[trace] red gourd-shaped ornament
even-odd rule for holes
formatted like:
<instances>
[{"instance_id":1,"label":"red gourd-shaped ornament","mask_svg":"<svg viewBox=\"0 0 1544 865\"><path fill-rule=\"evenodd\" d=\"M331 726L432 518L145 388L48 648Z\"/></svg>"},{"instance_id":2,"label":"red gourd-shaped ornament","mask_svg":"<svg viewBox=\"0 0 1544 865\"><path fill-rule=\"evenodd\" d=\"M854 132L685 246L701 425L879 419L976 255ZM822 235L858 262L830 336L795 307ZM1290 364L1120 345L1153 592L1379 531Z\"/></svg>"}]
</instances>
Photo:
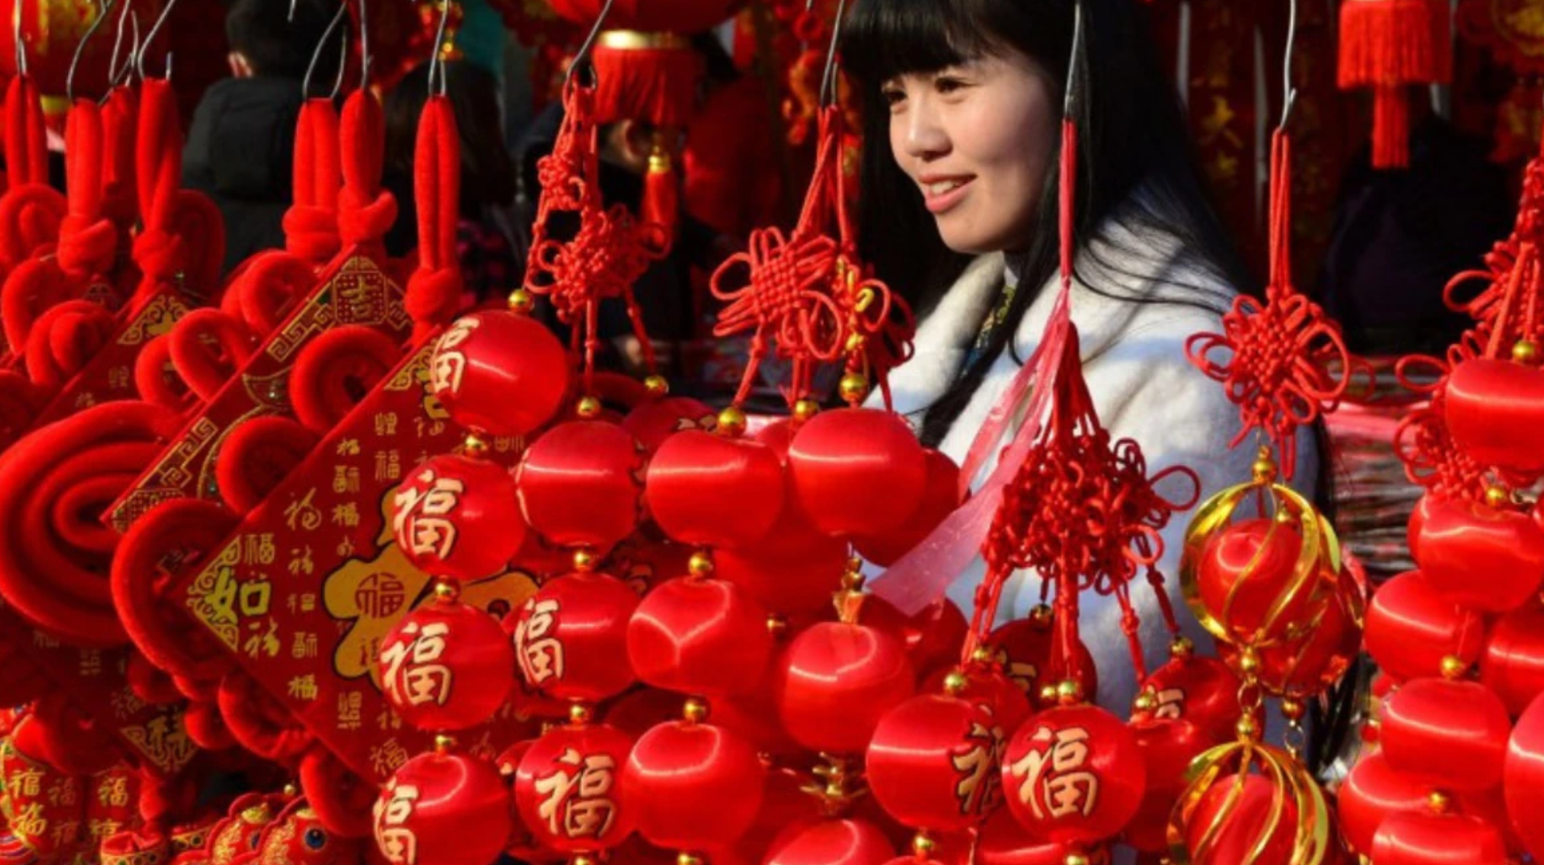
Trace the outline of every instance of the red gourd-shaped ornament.
<instances>
[{"instance_id":1,"label":"red gourd-shaped ornament","mask_svg":"<svg viewBox=\"0 0 1544 865\"><path fill-rule=\"evenodd\" d=\"M389 702L404 721L422 730L453 731L474 727L491 719L503 704L513 682L514 653L500 625L487 612L459 601L459 587L447 579L436 584L434 601L415 610L399 622L381 642L378 663L379 679Z\"/></svg>"},{"instance_id":2,"label":"red gourd-shaped ornament","mask_svg":"<svg viewBox=\"0 0 1544 865\"><path fill-rule=\"evenodd\" d=\"M515 480L504 466L483 457L481 443L472 438L466 454L446 454L432 457L410 472L394 497L393 533L399 547L413 565L430 574L472 581L504 571L523 543L527 530L518 506Z\"/></svg>"},{"instance_id":3,"label":"red gourd-shaped ornament","mask_svg":"<svg viewBox=\"0 0 1544 865\"><path fill-rule=\"evenodd\" d=\"M490 763L452 751L449 738L441 737L434 751L409 759L384 784L374 809L374 835L380 853L391 865L487 865L503 850L514 829L509 789Z\"/></svg>"},{"instance_id":4,"label":"red gourd-shaped ornament","mask_svg":"<svg viewBox=\"0 0 1544 865\"><path fill-rule=\"evenodd\" d=\"M632 832L632 810L620 794L620 775L634 743L627 735L608 724L591 724L588 710L576 706L570 713L570 724L552 729L530 744L519 760L514 779L514 796L517 812L539 848L568 855L593 854L614 849Z\"/></svg>"}]
</instances>

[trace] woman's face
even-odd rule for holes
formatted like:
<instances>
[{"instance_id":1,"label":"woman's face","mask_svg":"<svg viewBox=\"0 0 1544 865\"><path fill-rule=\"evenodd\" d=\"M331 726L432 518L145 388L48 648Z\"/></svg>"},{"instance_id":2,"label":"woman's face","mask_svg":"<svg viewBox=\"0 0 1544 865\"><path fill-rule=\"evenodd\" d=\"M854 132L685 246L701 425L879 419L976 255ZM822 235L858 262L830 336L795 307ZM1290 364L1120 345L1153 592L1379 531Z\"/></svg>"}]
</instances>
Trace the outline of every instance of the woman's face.
<instances>
[{"instance_id":1,"label":"woman's face","mask_svg":"<svg viewBox=\"0 0 1544 865\"><path fill-rule=\"evenodd\" d=\"M1051 162L1059 119L1052 80L1036 62L1020 52L1007 49L935 72L906 74L883 83L881 90L890 111L890 144L898 165L921 190L927 209L933 214L945 244L954 251L972 254L1021 249L1029 245L1036 211Z\"/></svg>"}]
</instances>

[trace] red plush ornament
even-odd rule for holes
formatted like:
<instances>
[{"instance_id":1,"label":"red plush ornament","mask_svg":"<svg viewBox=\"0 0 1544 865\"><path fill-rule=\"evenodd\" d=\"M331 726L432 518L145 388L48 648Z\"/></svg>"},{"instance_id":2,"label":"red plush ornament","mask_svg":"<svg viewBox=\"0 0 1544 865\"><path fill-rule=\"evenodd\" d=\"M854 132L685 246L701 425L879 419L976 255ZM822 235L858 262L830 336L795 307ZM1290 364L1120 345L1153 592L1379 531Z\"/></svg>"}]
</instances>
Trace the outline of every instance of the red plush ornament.
<instances>
[{"instance_id":1,"label":"red plush ornament","mask_svg":"<svg viewBox=\"0 0 1544 865\"><path fill-rule=\"evenodd\" d=\"M579 546L605 550L633 533L642 510L643 455L635 439L619 426L607 422L581 420L562 423L547 431L528 449L517 472L520 504L528 522L548 541L559 546Z\"/></svg>"},{"instance_id":2,"label":"red plush ornament","mask_svg":"<svg viewBox=\"0 0 1544 865\"><path fill-rule=\"evenodd\" d=\"M1535 600L1501 617L1492 628L1480 661L1480 681L1498 695L1514 717L1520 715L1544 689L1544 605Z\"/></svg>"},{"instance_id":3,"label":"red plush ornament","mask_svg":"<svg viewBox=\"0 0 1544 865\"><path fill-rule=\"evenodd\" d=\"M1390 767L1383 752L1374 751L1364 755L1351 770L1342 784L1337 797L1338 824L1342 837L1351 848L1363 856L1371 855L1377 830L1388 816L1395 813L1420 811L1427 807L1430 788Z\"/></svg>"},{"instance_id":4,"label":"red plush ornament","mask_svg":"<svg viewBox=\"0 0 1544 865\"><path fill-rule=\"evenodd\" d=\"M437 752L419 755L400 766L383 787L374 809L374 834L380 853L391 865L486 865L499 855L514 830L509 791L491 764L464 755Z\"/></svg>"},{"instance_id":5,"label":"red plush ornament","mask_svg":"<svg viewBox=\"0 0 1544 865\"><path fill-rule=\"evenodd\" d=\"M1193 759L1209 748L1223 741L1190 721L1177 718L1159 718L1143 721L1134 721L1129 725L1144 758L1146 785L1139 808L1124 830L1124 841L1139 850L1150 853L1166 852L1168 848L1167 833L1170 814L1187 785L1186 773Z\"/></svg>"},{"instance_id":6,"label":"red plush ornament","mask_svg":"<svg viewBox=\"0 0 1544 865\"><path fill-rule=\"evenodd\" d=\"M923 694L898 704L880 719L867 750L866 769L869 788L885 811L904 825L918 829L950 832L975 826L999 801L997 765L1004 745L1004 727L982 704L951 695Z\"/></svg>"},{"instance_id":7,"label":"red plush ornament","mask_svg":"<svg viewBox=\"0 0 1544 865\"><path fill-rule=\"evenodd\" d=\"M630 738L607 724L587 724L554 728L532 744L520 761L514 782L514 794L517 811L536 842L544 848L564 854L590 853L611 849L621 843L632 831L630 804L619 797L618 776L627 760L633 744Z\"/></svg>"},{"instance_id":8,"label":"red plush ornament","mask_svg":"<svg viewBox=\"0 0 1544 865\"><path fill-rule=\"evenodd\" d=\"M627 626L627 648L632 667L640 680L653 686L687 694L715 696L745 692L761 682L773 649L766 613L732 584L721 580L686 577L669 580L653 589L638 605Z\"/></svg>"},{"instance_id":9,"label":"red plush ornament","mask_svg":"<svg viewBox=\"0 0 1544 865\"><path fill-rule=\"evenodd\" d=\"M1382 748L1392 769L1433 786L1461 792L1483 790L1500 782L1511 728L1506 708L1497 696L1487 688L1475 682L1420 678L1407 683L1385 701L1380 732Z\"/></svg>"},{"instance_id":10,"label":"red plush ornament","mask_svg":"<svg viewBox=\"0 0 1544 865\"><path fill-rule=\"evenodd\" d=\"M1012 815L1032 834L1060 844L1089 844L1113 837L1127 825L1140 806L1146 783L1146 765L1142 751L1131 731L1106 709L1084 704L1059 706L1032 717L1009 741L1002 765L1004 792Z\"/></svg>"},{"instance_id":11,"label":"red plush ornament","mask_svg":"<svg viewBox=\"0 0 1544 865\"><path fill-rule=\"evenodd\" d=\"M788 449L788 465L799 502L817 530L836 536L878 536L901 528L920 506L927 484L927 461L922 448L903 417L877 409L848 408L820 413L803 424L795 434Z\"/></svg>"},{"instance_id":12,"label":"red plush ornament","mask_svg":"<svg viewBox=\"0 0 1544 865\"><path fill-rule=\"evenodd\" d=\"M1544 579L1544 529L1524 512L1495 509L1463 499L1448 499L1432 502L1421 525L1419 565L1431 588L1449 602L1490 614L1513 609L1537 592Z\"/></svg>"},{"instance_id":13,"label":"red plush ornament","mask_svg":"<svg viewBox=\"0 0 1544 865\"><path fill-rule=\"evenodd\" d=\"M922 502L913 514L898 528L883 534L854 538L854 546L865 559L886 568L915 547L963 502L964 496L960 482L960 468L952 459L937 450L927 449L924 453L926 464L926 479Z\"/></svg>"},{"instance_id":14,"label":"red plush ornament","mask_svg":"<svg viewBox=\"0 0 1544 865\"><path fill-rule=\"evenodd\" d=\"M1281 796L1265 777L1254 773L1221 778L1200 798L1185 826L1184 845L1192 865L1287 865L1300 860L1294 854L1294 842L1298 826L1298 808L1289 796Z\"/></svg>"},{"instance_id":15,"label":"red plush ornament","mask_svg":"<svg viewBox=\"0 0 1544 865\"><path fill-rule=\"evenodd\" d=\"M1544 371L1508 360L1478 357L1457 364L1448 376L1443 401L1445 423L1456 446L1481 465L1496 466L1531 477L1544 473L1544 417L1538 412L1544 398Z\"/></svg>"},{"instance_id":16,"label":"red plush ornament","mask_svg":"<svg viewBox=\"0 0 1544 865\"><path fill-rule=\"evenodd\" d=\"M627 624L639 604L638 596L623 582L605 574L579 572L550 581L505 620L505 630L510 631L521 672L527 684L556 699L595 702L623 692L635 680L627 657Z\"/></svg>"},{"instance_id":17,"label":"red plush ornament","mask_svg":"<svg viewBox=\"0 0 1544 865\"><path fill-rule=\"evenodd\" d=\"M1142 685L1143 693L1150 695L1151 707L1133 712L1133 721L1152 719L1182 719L1194 725L1203 738L1219 743L1231 739L1243 712L1238 700L1241 682L1228 666L1218 659L1185 652L1175 657L1152 672Z\"/></svg>"},{"instance_id":18,"label":"red plush ornament","mask_svg":"<svg viewBox=\"0 0 1544 865\"><path fill-rule=\"evenodd\" d=\"M1440 675L1444 657L1456 657L1467 665L1478 659L1485 634L1485 622L1477 612L1458 607L1441 598L1421 572L1409 572L1395 577L1382 584L1373 594L1366 617L1365 640L1366 650L1383 671L1398 680Z\"/></svg>"},{"instance_id":19,"label":"red plush ornament","mask_svg":"<svg viewBox=\"0 0 1544 865\"><path fill-rule=\"evenodd\" d=\"M1504 838L1498 828L1481 818L1467 815L1418 812L1393 813L1383 821L1374 838L1371 859L1379 865L1447 865L1461 862L1467 865L1506 865L1509 861Z\"/></svg>"},{"instance_id":20,"label":"red plush ornament","mask_svg":"<svg viewBox=\"0 0 1544 865\"><path fill-rule=\"evenodd\" d=\"M689 430L673 435L660 445L648 467L646 493L651 516L668 537L689 545L733 548L746 546L767 537L783 506L784 476L777 455L765 445L752 439L731 438L697 430Z\"/></svg>"},{"instance_id":21,"label":"red plush ornament","mask_svg":"<svg viewBox=\"0 0 1544 865\"><path fill-rule=\"evenodd\" d=\"M418 608L400 621L381 642L378 664L379 680L389 702L405 722L424 730L463 730L489 721L503 704L513 682L514 653L508 638L495 620L484 611L460 602L448 591L431 603Z\"/></svg>"},{"instance_id":22,"label":"red plush ornament","mask_svg":"<svg viewBox=\"0 0 1544 865\"><path fill-rule=\"evenodd\" d=\"M995 719L998 726L1009 732L1016 730L1032 713L1033 707L1026 693L1014 682L1002 673L978 664L971 664L959 671L963 676L964 688L956 692L957 697L982 705ZM944 690L954 669L940 668L925 680L919 689L920 693L934 693Z\"/></svg>"},{"instance_id":23,"label":"red plush ornament","mask_svg":"<svg viewBox=\"0 0 1544 865\"><path fill-rule=\"evenodd\" d=\"M414 565L430 574L470 580L497 574L506 568L524 541L526 526L516 501L516 484L506 468L490 460L450 454L432 457L412 471L395 494L394 536L401 550Z\"/></svg>"},{"instance_id":24,"label":"red plush ornament","mask_svg":"<svg viewBox=\"0 0 1544 865\"><path fill-rule=\"evenodd\" d=\"M647 401L631 410L621 423L622 427L632 434L649 454L656 452L664 442L677 433L688 430L713 431L717 424L717 414L706 404L688 397L668 397L661 399Z\"/></svg>"},{"instance_id":25,"label":"red plush ornament","mask_svg":"<svg viewBox=\"0 0 1544 865\"><path fill-rule=\"evenodd\" d=\"M884 865L895 856L895 849L882 831L871 823L858 819L833 819L817 821L769 851L763 865Z\"/></svg>"},{"instance_id":26,"label":"red plush ornament","mask_svg":"<svg viewBox=\"0 0 1544 865\"><path fill-rule=\"evenodd\" d=\"M454 323L440 338L430 362L430 390L459 425L498 436L526 436L548 423L560 410L570 390L569 360L561 343L539 321L508 311L488 311L465 316Z\"/></svg>"},{"instance_id":27,"label":"red plush ornament","mask_svg":"<svg viewBox=\"0 0 1544 865\"><path fill-rule=\"evenodd\" d=\"M622 773L621 799L634 809L636 830L644 839L658 847L679 851L727 847L752 826L762 801L766 770L752 748L744 741L718 726L688 721L659 724L638 740Z\"/></svg>"},{"instance_id":28,"label":"red plush ornament","mask_svg":"<svg viewBox=\"0 0 1544 865\"><path fill-rule=\"evenodd\" d=\"M1536 699L1518 720L1509 740L1504 765L1503 781L1506 809L1516 830L1527 849L1536 859L1544 855L1544 822L1538 818L1544 811L1544 700Z\"/></svg>"},{"instance_id":29,"label":"red plush ornament","mask_svg":"<svg viewBox=\"0 0 1544 865\"><path fill-rule=\"evenodd\" d=\"M865 750L881 717L915 691L914 671L900 642L879 629L855 624L824 622L809 627L791 642L780 661L773 687L782 723L795 741L816 752L851 755Z\"/></svg>"},{"instance_id":30,"label":"red plush ornament","mask_svg":"<svg viewBox=\"0 0 1544 865\"><path fill-rule=\"evenodd\" d=\"M1289 626L1306 620L1322 595L1317 575L1298 574L1298 562L1304 551L1304 538L1291 524L1266 518L1239 520L1209 539L1201 554L1197 580L1200 601L1226 628L1234 641L1248 644L1279 638Z\"/></svg>"}]
</instances>

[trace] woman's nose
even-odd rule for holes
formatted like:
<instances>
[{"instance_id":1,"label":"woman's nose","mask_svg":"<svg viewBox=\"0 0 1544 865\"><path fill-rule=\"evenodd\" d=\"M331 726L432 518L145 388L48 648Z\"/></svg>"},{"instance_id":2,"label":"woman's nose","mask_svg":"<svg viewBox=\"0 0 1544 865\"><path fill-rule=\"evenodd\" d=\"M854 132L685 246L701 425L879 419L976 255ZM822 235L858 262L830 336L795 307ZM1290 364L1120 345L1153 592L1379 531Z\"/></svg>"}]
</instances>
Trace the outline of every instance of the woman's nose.
<instances>
[{"instance_id":1,"label":"woman's nose","mask_svg":"<svg viewBox=\"0 0 1544 865\"><path fill-rule=\"evenodd\" d=\"M906 127L904 141L904 148L907 156L925 161L929 161L947 153L950 148L949 138L937 115L936 109L925 99L916 99L905 114Z\"/></svg>"}]
</instances>

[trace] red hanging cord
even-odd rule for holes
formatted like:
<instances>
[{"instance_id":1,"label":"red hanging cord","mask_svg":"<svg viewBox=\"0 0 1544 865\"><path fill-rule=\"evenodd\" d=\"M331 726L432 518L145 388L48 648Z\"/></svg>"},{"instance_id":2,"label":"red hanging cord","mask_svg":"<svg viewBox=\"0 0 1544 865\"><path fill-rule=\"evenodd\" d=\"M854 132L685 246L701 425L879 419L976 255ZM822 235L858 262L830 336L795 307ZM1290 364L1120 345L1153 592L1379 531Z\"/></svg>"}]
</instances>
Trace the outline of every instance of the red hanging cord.
<instances>
[{"instance_id":1,"label":"red hanging cord","mask_svg":"<svg viewBox=\"0 0 1544 865\"><path fill-rule=\"evenodd\" d=\"M339 118L330 98L310 98L302 107L298 118L293 161L293 202L284 215L283 222L287 250L320 268L337 254L341 246L338 221L338 206L341 181Z\"/></svg>"},{"instance_id":2,"label":"red hanging cord","mask_svg":"<svg viewBox=\"0 0 1544 865\"><path fill-rule=\"evenodd\" d=\"M398 210L395 198L381 187L384 158L384 120L380 102L367 87L353 92L345 103L341 120L340 137L342 157L343 188L339 195L337 216L340 239L345 246L359 245L378 256L385 257L382 239L396 221Z\"/></svg>"},{"instance_id":3,"label":"red hanging cord","mask_svg":"<svg viewBox=\"0 0 1544 865\"><path fill-rule=\"evenodd\" d=\"M118 232L112 223L103 217L104 184L107 156L102 114L95 100L79 99L72 107L66 121L66 167L68 211L61 225L57 260L65 272L78 279L87 279L94 275L105 275L112 269L117 248Z\"/></svg>"},{"instance_id":4,"label":"red hanging cord","mask_svg":"<svg viewBox=\"0 0 1544 865\"><path fill-rule=\"evenodd\" d=\"M175 94L167 80L147 79L141 83L140 113L136 141L136 177L139 202L145 225L134 241L134 257L143 275L136 295L137 301L146 298L161 288L174 286L177 275L185 265L185 248L173 225L177 194L180 186L182 138Z\"/></svg>"},{"instance_id":5,"label":"red hanging cord","mask_svg":"<svg viewBox=\"0 0 1544 865\"><path fill-rule=\"evenodd\" d=\"M5 101L6 120L4 139L8 187L14 189L25 184L46 184L48 180L48 160L46 142L46 128L39 95L31 78L25 75L19 75L12 78L8 86Z\"/></svg>"},{"instance_id":6,"label":"red hanging cord","mask_svg":"<svg viewBox=\"0 0 1544 865\"><path fill-rule=\"evenodd\" d=\"M447 97L435 95L427 100L420 118L415 151L415 194L418 213L419 265L409 280L405 301L407 311L414 321L414 344L421 343L437 328L451 322L460 306L463 283L456 252L456 234L459 209L460 161L459 137L453 110Z\"/></svg>"}]
</instances>

